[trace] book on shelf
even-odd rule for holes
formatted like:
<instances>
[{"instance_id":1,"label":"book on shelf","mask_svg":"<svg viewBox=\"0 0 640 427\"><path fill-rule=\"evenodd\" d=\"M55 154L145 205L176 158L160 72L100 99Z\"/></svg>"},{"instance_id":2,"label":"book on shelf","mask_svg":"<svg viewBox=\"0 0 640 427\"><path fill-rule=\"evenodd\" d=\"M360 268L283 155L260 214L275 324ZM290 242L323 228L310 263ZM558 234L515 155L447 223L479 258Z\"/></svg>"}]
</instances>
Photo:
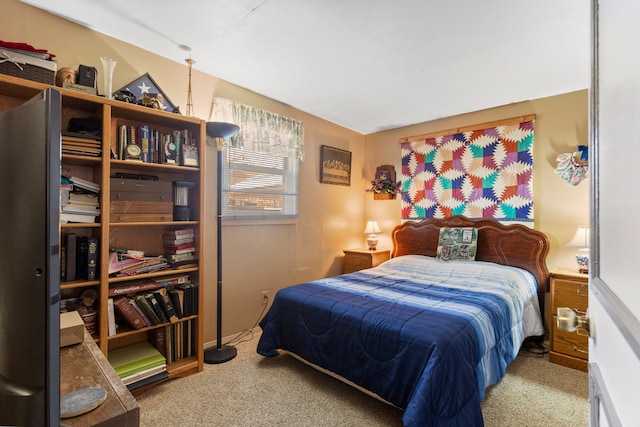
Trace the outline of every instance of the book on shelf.
<instances>
[{"instance_id":1,"label":"book on shelf","mask_svg":"<svg viewBox=\"0 0 640 427\"><path fill-rule=\"evenodd\" d=\"M145 313L138 304L136 300L133 298L127 298L129 302L139 315L142 319L146 327L147 326L152 326L153 324L149 319Z\"/></svg>"},{"instance_id":2,"label":"book on shelf","mask_svg":"<svg viewBox=\"0 0 640 427\"><path fill-rule=\"evenodd\" d=\"M182 254L167 254L167 259L170 264L175 268L187 264L193 264L197 258L193 252Z\"/></svg>"},{"instance_id":3,"label":"book on shelf","mask_svg":"<svg viewBox=\"0 0 640 427\"><path fill-rule=\"evenodd\" d=\"M183 326L184 344L183 352L186 357L193 356L195 353L195 324L196 326L195 320L191 320L186 322L183 322Z\"/></svg>"},{"instance_id":4,"label":"book on shelf","mask_svg":"<svg viewBox=\"0 0 640 427\"><path fill-rule=\"evenodd\" d=\"M166 288L161 288L153 292L154 295L164 313L169 321L169 322L174 323L179 320L172 302L167 292Z\"/></svg>"},{"instance_id":5,"label":"book on shelf","mask_svg":"<svg viewBox=\"0 0 640 427\"><path fill-rule=\"evenodd\" d=\"M132 383L126 385L127 389L131 391L144 386L163 380L168 378L169 376L168 372L165 370L158 373L144 378Z\"/></svg>"},{"instance_id":6,"label":"book on shelf","mask_svg":"<svg viewBox=\"0 0 640 427\"><path fill-rule=\"evenodd\" d=\"M180 289L172 288L167 290L177 316L179 320L184 316L183 312L184 298L184 290Z\"/></svg>"},{"instance_id":7,"label":"book on shelf","mask_svg":"<svg viewBox=\"0 0 640 427\"><path fill-rule=\"evenodd\" d=\"M195 235L195 229L192 227L186 227L188 228L184 228L169 230L165 230L163 235L165 239L169 239L176 238L179 236L187 236L194 237Z\"/></svg>"},{"instance_id":8,"label":"book on shelf","mask_svg":"<svg viewBox=\"0 0 640 427\"><path fill-rule=\"evenodd\" d=\"M189 274L183 274L179 275L171 276L155 278L151 279L156 283L158 287L163 287L183 284L189 281Z\"/></svg>"},{"instance_id":9,"label":"book on shelf","mask_svg":"<svg viewBox=\"0 0 640 427\"><path fill-rule=\"evenodd\" d=\"M165 314L155 296L152 292L148 292L143 294L146 299L149 303L151 307L159 319L161 323L167 323L168 319Z\"/></svg>"},{"instance_id":10,"label":"book on shelf","mask_svg":"<svg viewBox=\"0 0 640 427\"><path fill-rule=\"evenodd\" d=\"M139 137L139 141L141 149L141 160L146 163L151 163L151 146L150 148L151 140L150 129L148 125L141 125L138 127Z\"/></svg>"},{"instance_id":11,"label":"book on shelf","mask_svg":"<svg viewBox=\"0 0 640 427\"><path fill-rule=\"evenodd\" d=\"M178 288L184 291L184 303L182 309L185 317L197 314L198 310L198 284L191 282L177 286Z\"/></svg>"},{"instance_id":12,"label":"book on shelf","mask_svg":"<svg viewBox=\"0 0 640 427\"><path fill-rule=\"evenodd\" d=\"M65 154L73 154L77 155L98 157L102 154L101 139L88 138L75 136L65 132L61 142L61 152Z\"/></svg>"},{"instance_id":13,"label":"book on shelf","mask_svg":"<svg viewBox=\"0 0 640 427\"><path fill-rule=\"evenodd\" d=\"M97 221L98 215L78 214L74 213L62 212L60 214L60 223L64 224L69 223L96 223Z\"/></svg>"},{"instance_id":14,"label":"book on shelf","mask_svg":"<svg viewBox=\"0 0 640 427\"><path fill-rule=\"evenodd\" d=\"M144 320L129 302L128 298L124 297L115 297L113 301L115 309L119 312L124 319L135 329L139 329L147 325Z\"/></svg>"},{"instance_id":15,"label":"book on shelf","mask_svg":"<svg viewBox=\"0 0 640 427\"><path fill-rule=\"evenodd\" d=\"M108 295L110 297L114 296L123 295L136 292L146 291L157 288L158 284L154 281L150 279L138 279L140 280L130 281L123 284L114 284L109 286Z\"/></svg>"},{"instance_id":16,"label":"book on shelf","mask_svg":"<svg viewBox=\"0 0 640 427\"><path fill-rule=\"evenodd\" d=\"M167 357L167 349L168 345L167 338L167 326L155 328L149 331L147 335L150 343L164 356Z\"/></svg>"},{"instance_id":17,"label":"book on shelf","mask_svg":"<svg viewBox=\"0 0 640 427\"><path fill-rule=\"evenodd\" d=\"M164 246L165 253L171 255L178 254L182 254L195 252L196 248L195 249L195 244L191 245L184 245L180 248L178 248L170 246Z\"/></svg>"},{"instance_id":18,"label":"book on shelf","mask_svg":"<svg viewBox=\"0 0 640 427\"><path fill-rule=\"evenodd\" d=\"M98 259L99 239L96 237L90 237L88 240L88 257L87 280L96 280L98 276Z\"/></svg>"},{"instance_id":19,"label":"book on shelf","mask_svg":"<svg viewBox=\"0 0 640 427\"><path fill-rule=\"evenodd\" d=\"M108 336L112 336L116 335L118 325L116 324L115 317L115 309L114 305L113 298L108 298Z\"/></svg>"},{"instance_id":20,"label":"book on shelf","mask_svg":"<svg viewBox=\"0 0 640 427\"><path fill-rule=\"evenodd\" d=\"M67 277L66 270L67 266L66 255L67 248L66 246L66 242L63 241L61 245L60 246L60 280L63 281L67 281Z\"/></svg>"},{"instance_id":21,"label":"book on shelf","mask_svg":"<svg viewBox=\"0 0 640 427\"><path fill-rule=\"evenodd\" d=\"M99 201L97 193L82 193L72 192L68 194L69 199L69 203L80 205L94 206L97 207L99 206Z\"/></svg>"},{"instance_id":22,"label":"book on shelf","mask_svg":"<svg viewBox=\"0 0 640 427\"><path fill-rule=\"evenodd\" d=\"M139 343L108 351L107 358L117 374L121 378L127 377L132 375L157 366L166 365L166 359L150 342L144 341Z\"/></svg>"},{"instance_id":23,"label":"book on shelf","mask_svg":"<svg viewBox=\"0 0 640 427\"><path fill-rule=\"evenodd\" d=\"M67 213L78 214L82 214L90 216L96 216L101 214L100 208L71 202L67 204L60 204L60 212Z\"/></svg>"},{"instance_id":24,"label":"book on shelf","mask_svg":"<svg viewBox=\"0 0 640 427\"><path fill-rule=\"evenodd\" d=\"M178 236L174 238L171 238L163 237L163 244L166 245L181 245L190 243L194 242L194 236L190 235L186 235L182 236Z\"/></svg>"},{"instance_id":25,"label":"book on shelf","mask_svg":"<svg viewBox=\"0 0 640 427\"><path fill-rule=\"evenodd\" d=\"M76 266L76 279L83 280L88 280L88 255L89 245L87 236L78 236L76 246L77 255Z\"/></svg>"},{"instance_id":26,"label":"book on shelf","mask_svg":"<svg viewBox=\"0 0 640 427\"><path fill-rule=\"evenodd\" d=\"M153 325L156 325L162 323L160 319L152 307L150 303L143 294L139 294L135 296L136 303L137 302L139 307L143 310Z\"/></svg>"},{"instance_id":27,"label":"book on shelf","mask_svg":"<svg viewBox=\"0 0 640 427\"><path fill-rule=\"evenodd\" d=\"M66 281L75 281L76 279L77 245L77 235L74 233L70 233L65 236L66 252Z\"/></svg>"},{"instance_id":28,"label":"book on shelf","mask_svg":"<svg viewBox=\"0 0 640 427\"><path fill-rule=\"evenodd\" d=\"M153 376L156 374L166 371L166 363L161 365L160 365L149 368L122 378L121 379L124 385L128 385L149 377Z\"/></svg>"},{"instance_id":29,"label":"book on shelf","mask_svg":"<svg viewBox=\"0 0 640 427\"><path fill-rule=\"evenodd\" d=\"M122 253L114 251L110 253L109 264L109 275L116 275L120 277L152 272L168 268L168 263L165 257L161 256L142 256L130 253Z\"/></svg>"},{"instance_id":30,"label":"book on shelf","mask_svg":"<svg viewBox=\"0 0 640 427\"><path fill-rule=\"evenodd\" d=\"M180 243L181 244L165 244L163 245L165 249L165 250L176 251L193 248L195 251L195 243L192 239L192 241Z\"/></svg>"},{"instance_id":31,"label":"book on shelf","mask_svg":"<svg viewBox=\"0 0 640 427\"><path fill-rule=\"evenodd\" d=\"M154 257L149 259L148 257L149 261L135 266L130 268L124 269L116 274L116 277L134 276L139 274L148 273L159 271L170 267L165 257Z\"/></svg>"},{"instance_id":32,"label":"book on shelf","mask_svg":"<svg viewBox=\"0 0 640 427\"><path fill-rule=\"evenodd\" d=\"M108 295L109 297L153 290L157 288L167 287L187 283L189 280L189 274L179 275L166 277L152 278L148 278L133 280L122 283L114 283L109 286Z\"/></svg>"},{"instance_id":33,"label":"book on shelf","mask_svg":"<svg viewBox=\"0 0 640 427\"><path fill-rule=\"evenodd\" d=\"M75 176L71 176L70 179L73 184L74 188L77 187L97 194L100 190L100 184L91 181Z\"/></svg>"}]
</instances>

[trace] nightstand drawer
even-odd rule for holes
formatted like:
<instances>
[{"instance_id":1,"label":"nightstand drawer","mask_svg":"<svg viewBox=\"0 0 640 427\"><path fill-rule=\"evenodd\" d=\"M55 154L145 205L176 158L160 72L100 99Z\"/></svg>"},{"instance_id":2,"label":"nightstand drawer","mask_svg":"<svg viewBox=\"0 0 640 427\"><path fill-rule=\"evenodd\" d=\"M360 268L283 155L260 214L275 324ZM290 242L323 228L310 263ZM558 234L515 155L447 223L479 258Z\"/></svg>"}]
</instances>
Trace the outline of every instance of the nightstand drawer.
<instances>
[{"instance_id":1,"label":"nightstand drawer","mask_svg":"<svg viewBox=\"0 0 640 427\"><path fill-rule=\"evenodd\" d=\"M374 267L390 259L390 250L376 250L372 251L365 249L353 249L351 250L344 250L345 256L345 260L344 273L349 273L365 269Z\"/></svg>"},{"instance_id":2,"label":"nightstand drawer","mask_svg":"<svg viewBox=\"0 0 640 427\"><path fill-rule=\"evenodd\" d=\"M577 310L583 314L585 313L588 306L588 284L575 281L560 279L554 279L554 293L552 298L553 304L552 309L552 313L555 314L558 307L568 307L572 309Z\"/></svg>"},{"instance_id":3,"label":"nightstand drawer","mask_svg":"<svg viewBox=\"0 0 640 427\"><path fill-rule=\"evenodd\" d=\"M588 338L584 336L579 335L575 332L571 333L558 330L556 324L554 324L554 334L552 346L554 351L586 360L588 359Z\"/></svg>"}]
</instances>

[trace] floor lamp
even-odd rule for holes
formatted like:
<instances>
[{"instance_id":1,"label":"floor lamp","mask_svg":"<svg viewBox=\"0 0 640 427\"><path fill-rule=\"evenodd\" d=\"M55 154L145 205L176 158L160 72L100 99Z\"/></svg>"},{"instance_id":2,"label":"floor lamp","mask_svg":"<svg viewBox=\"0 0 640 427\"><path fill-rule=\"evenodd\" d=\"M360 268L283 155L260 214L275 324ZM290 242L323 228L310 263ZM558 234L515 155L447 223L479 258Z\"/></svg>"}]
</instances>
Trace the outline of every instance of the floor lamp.
<instances>
[{"instance_id":1,"label":"floor lamp","mask_svg":"<svg viewBox=\"0 0 640 427\"><path fill-rule=\"evenodd\" d=\"M210 364L217 364L226 362L236 357L237 353L237 349L232 346L227 346L222 344L222 241L221 237L222 225L222 152L225 139L233 137L239 131L239 127L235 124L222 122L206 122L207 145L211 140L215 141L217 152L217 340L216 347L209 348L204 351L204 362Z\"/></svg>"}]
</instances>

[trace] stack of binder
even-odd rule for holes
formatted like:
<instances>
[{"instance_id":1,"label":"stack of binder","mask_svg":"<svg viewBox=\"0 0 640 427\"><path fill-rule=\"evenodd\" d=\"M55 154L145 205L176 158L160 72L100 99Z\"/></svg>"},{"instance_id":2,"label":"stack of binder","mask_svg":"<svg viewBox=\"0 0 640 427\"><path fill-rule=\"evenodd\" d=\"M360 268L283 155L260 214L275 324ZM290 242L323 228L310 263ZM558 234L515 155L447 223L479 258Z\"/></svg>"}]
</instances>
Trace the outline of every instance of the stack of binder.
<instances>
[{"instance_id":1,"label":"stack of binder","mask_svg":"<svg viewBox=\"0 0 640 427\"><path fill-rule=\"evenodd\" d=\"M157 381L168 378L168 373L166 370L166 358L152 345L148 341L108 351L108 360L129 391Z\"/></svg>"}]
</instances>

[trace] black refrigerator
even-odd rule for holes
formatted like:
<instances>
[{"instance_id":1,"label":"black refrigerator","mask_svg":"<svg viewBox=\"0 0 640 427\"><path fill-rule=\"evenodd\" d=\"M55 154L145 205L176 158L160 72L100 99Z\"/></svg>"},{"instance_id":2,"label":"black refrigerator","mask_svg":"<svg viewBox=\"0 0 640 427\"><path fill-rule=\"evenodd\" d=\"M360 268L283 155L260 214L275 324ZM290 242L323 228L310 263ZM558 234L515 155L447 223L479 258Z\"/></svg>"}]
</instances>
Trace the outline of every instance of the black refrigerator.
<instances>
[{"instance_id":1,"label":"black refrigerator","mask_svg":"<svg viewBox=\"0 0 640 427\"><path fill-rule=\"evenodd\" d=\"M61 109L60 93L53 89L47 89L23 104L0 114L0 371L0 425L46 426L59 424L60 407L59 290L60 279L59 250L59 221Z\"/></svg>"}]
</instances>

